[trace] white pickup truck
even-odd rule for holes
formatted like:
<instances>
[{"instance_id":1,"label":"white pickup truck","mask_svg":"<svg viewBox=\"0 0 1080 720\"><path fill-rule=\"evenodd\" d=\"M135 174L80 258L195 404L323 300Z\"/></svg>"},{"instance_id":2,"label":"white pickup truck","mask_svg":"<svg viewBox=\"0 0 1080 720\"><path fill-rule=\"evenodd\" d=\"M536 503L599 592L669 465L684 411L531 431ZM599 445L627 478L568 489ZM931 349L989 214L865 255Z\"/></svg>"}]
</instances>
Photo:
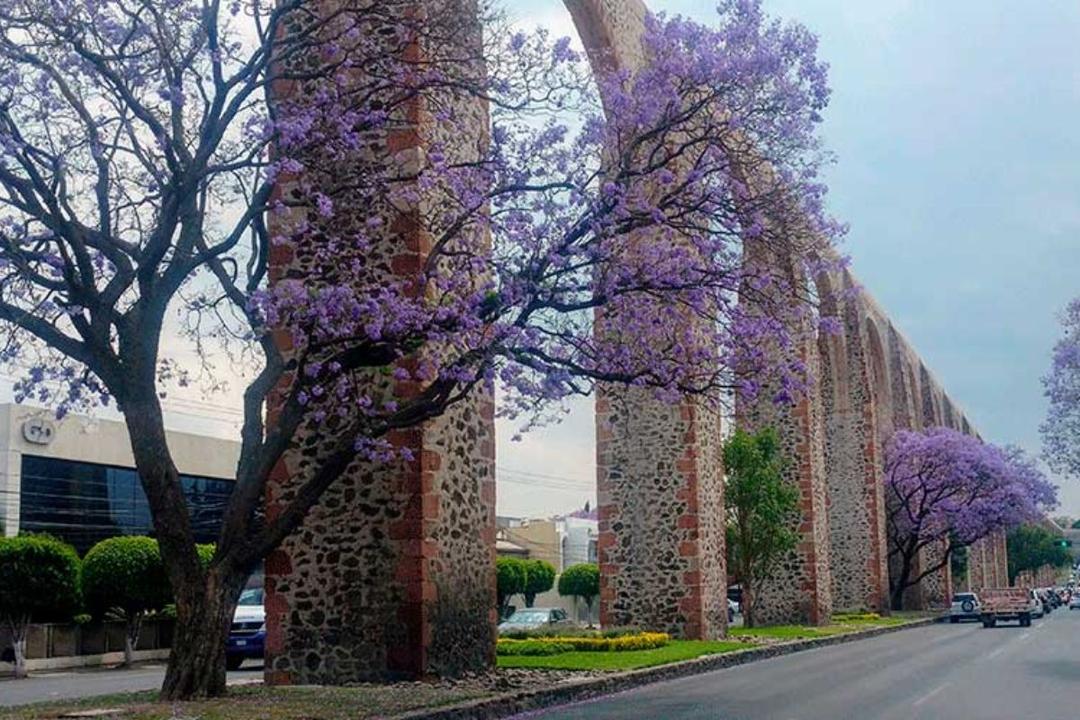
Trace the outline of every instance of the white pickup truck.
<instances>
[{"instance_id":1,"label":"white pickup truck","mask_svg":"<svg viewBox=\"0 0 1080 720\"><path fill-rule=\"evenodd\" d=\"M1031 625L1032 613L1032 592L1030 588L992 588L981 590L979 594L981 602L981 617L984 628L994 628L998 621L1007 621L1014 620L1018 621L1020 626L1027 627Z\"/></svg>"}]
</instances>

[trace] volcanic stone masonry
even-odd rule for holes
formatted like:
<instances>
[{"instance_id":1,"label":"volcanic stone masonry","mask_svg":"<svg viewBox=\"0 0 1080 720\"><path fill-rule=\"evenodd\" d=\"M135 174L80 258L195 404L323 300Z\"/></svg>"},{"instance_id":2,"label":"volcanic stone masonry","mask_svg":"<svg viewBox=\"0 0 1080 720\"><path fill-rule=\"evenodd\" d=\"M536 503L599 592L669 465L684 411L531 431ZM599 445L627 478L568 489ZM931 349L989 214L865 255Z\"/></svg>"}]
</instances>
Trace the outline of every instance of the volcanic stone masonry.
<instances>
[{"instance_id":1,"label":"volcanic stone masonry","mask_svg":"<svg viewBox=\"0 0 1080 720\"><path fill-rule=\"evenodd\" d=\"M392 438L397 445L413 449L416 461L378 468L358 460L330 490L297 533L266 561L267 682L332 684L440 674L449 676L490 667L494 660L494 432L492 391L486 388L439 419ZM894 429L946 423L972 435L976 433L871 296L847 270L814 279L839 304L824 309L842 318L840 332L793 349L820 380L792 408L760 403L737 414L750 425L775 424L790 459L790 480L800 488L802 514L799 546L761 596L760 621L828 623L833 608L888 611L888 566L881 464L885 442ZM672 406L643 392L601 388L596 403L601 618L604 625L638 625L690 638L712 638L726 632L726 584L720 418L689 399ZM565 0L597 74L640 66L646 7L640 0ZM364 209L384 216L387 233L368 265L389 276L417 274L429 242L409 212L387 205ZM271 516L287 501L334 438L312 430L275 470L266 510ZM425 132L401 131L374 139L368 151L392 164L413 164L427 143L448 133L418 102L408 113ZM271 255L271 282L293 277L312 284L334 280L341 264L318 259L317 247L276 245ZM973 545L968 569L971 589L1007 582L1004 535ZM471 138L458 131L446 147L460 158L472 157L486 143L487 108L475 102L457 109L474 125ZM952 586L947 565L904 600L910 608L946 603ZM781 258L786 277L800 283L797 258ZM282 234L303 215L276 219ZM446 0L416 0L421 10ZM277 191L283 196L293 188L286 177Z\"/></svg>"},{"instance_id":2,"label":"volcanic stone masonry","mask_svg":"<svg viewBox=\"0 0 1080 720\"><path fill-rule=\"evenodd\" d=\"M358 459L331 488L301 527L266 562L267 681L276 684L340 684L359 681L460 674L490 668L494 660L495 584L494 574L495 508L493 397L490 388L481 389L439 418L389 438L398 447L411 449L415 461L375 466ZM400 166L414 166L428 143L444 142L451 162L475 157L487 138L488 116L483 102L460 99L454 130L436 120L417 99L403 113L410 125L370 140L367 153ZM384 217L385 241L365 265L387 276L419 276L430 242L417 215L421 210L395 207L388 202L379 208L356 202L356 217L335 217L335 223L364 223L373 212ZM335 441L324 426L305 437L276 469L268 500L268 515L276 512L311 471L314 458ZM271 282L297 277L311 284L340 280L338 268L350 265L340 254L320 261L315 248L285 245L274 248ZM446 0L425 0L414 5L421 12L445 12ZM462 32L480 29L474 15L463 17ZM472 137L457 136L464 121L472 125ZM283 224L300 222L303 217L287 217ZM283 194L291 190L287 180L278 189Z\"/></svg>"}]
</instances>

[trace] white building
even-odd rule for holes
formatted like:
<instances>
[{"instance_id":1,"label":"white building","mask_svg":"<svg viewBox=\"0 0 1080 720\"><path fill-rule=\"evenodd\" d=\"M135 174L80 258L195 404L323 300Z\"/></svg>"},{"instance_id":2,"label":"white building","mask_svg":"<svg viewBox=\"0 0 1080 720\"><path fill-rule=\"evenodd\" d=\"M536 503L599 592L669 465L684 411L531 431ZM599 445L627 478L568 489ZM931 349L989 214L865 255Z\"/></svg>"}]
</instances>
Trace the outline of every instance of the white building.
<instances>
[{"instance_id":1,"label":"white building","mask_svg":"<svg viewBox=\"0 0 1080 720\"><path fill-rule=\"evenodd\" d=\"M56 421L51 411L14 404L0 404L0 530L4 536L15 536L19 531L48 532L72 543L81 553L100 539L119 534L145 534L151 531L150 513L137 478L127 430L121 421L72 416ZM238 442L186 433L167 432L168 441L192 511L193 528L200 543L215 539L220 518L233 481L239 454Z\"/></svg>"}]
</instances>

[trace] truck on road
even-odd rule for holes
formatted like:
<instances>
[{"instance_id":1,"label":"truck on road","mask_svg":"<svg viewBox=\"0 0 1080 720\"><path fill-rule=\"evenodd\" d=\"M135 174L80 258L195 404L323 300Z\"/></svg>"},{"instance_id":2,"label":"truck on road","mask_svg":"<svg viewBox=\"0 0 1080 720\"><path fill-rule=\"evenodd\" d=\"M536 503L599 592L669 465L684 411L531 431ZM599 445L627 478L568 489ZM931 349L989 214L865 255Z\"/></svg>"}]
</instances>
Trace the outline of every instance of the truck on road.
<instances>
[{"instance_id":1,"label":"truck on road","mask_svg":"<svg viewBox=\"0 0 1080 720\"><path fill-rule=\"evenodd\" d=\"M981 590L979 594L981 602L981 617L984 628L994 628L999 621L1018 621L1020 626L1027 627L1031 625L1033 596L1031 588L991 588Z\"/></svg>"}]
</instances>

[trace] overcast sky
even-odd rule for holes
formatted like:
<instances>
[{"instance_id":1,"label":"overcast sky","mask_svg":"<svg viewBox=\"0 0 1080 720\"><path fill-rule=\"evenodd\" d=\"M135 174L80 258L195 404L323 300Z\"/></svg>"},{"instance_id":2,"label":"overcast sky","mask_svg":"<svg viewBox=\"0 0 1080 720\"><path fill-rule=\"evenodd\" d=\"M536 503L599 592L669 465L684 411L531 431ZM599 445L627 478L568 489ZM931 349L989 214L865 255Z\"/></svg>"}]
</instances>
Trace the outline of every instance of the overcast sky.
<instances>
[{"instance_id":1,"label":"overcast sky","mask_svg":"<svg viewBox=\"0 0 1080 720\"><path fill-rule=\"evenodd\" d=\"M854 271L909 339L987 440L1039 450L1038 427L1045 410L1040 384L1057 331L1056 314L1080 289L1080 6L1073 0L870 0L764 0L769 13L802 22L821 37L820 55L830 63L833 98L824 126L825 137L839 159L830 176L832 211L852 226L843 250L852 256ZM499 513L543 515L572 509L594 497L593 417L590 402L581 402L561 426L530 434L523 443L511 443L506 427L499 435ZM542 23L565 35L573 32L568 16L556 0L508 0L513 16L524 25ZM650 8L712 21L714 3L685 0L652 0ZM1062 481L1063 512L1080 517L1080 481ZM508 473L520 469L537 476Z\"/></svg>"}]
</instances>

